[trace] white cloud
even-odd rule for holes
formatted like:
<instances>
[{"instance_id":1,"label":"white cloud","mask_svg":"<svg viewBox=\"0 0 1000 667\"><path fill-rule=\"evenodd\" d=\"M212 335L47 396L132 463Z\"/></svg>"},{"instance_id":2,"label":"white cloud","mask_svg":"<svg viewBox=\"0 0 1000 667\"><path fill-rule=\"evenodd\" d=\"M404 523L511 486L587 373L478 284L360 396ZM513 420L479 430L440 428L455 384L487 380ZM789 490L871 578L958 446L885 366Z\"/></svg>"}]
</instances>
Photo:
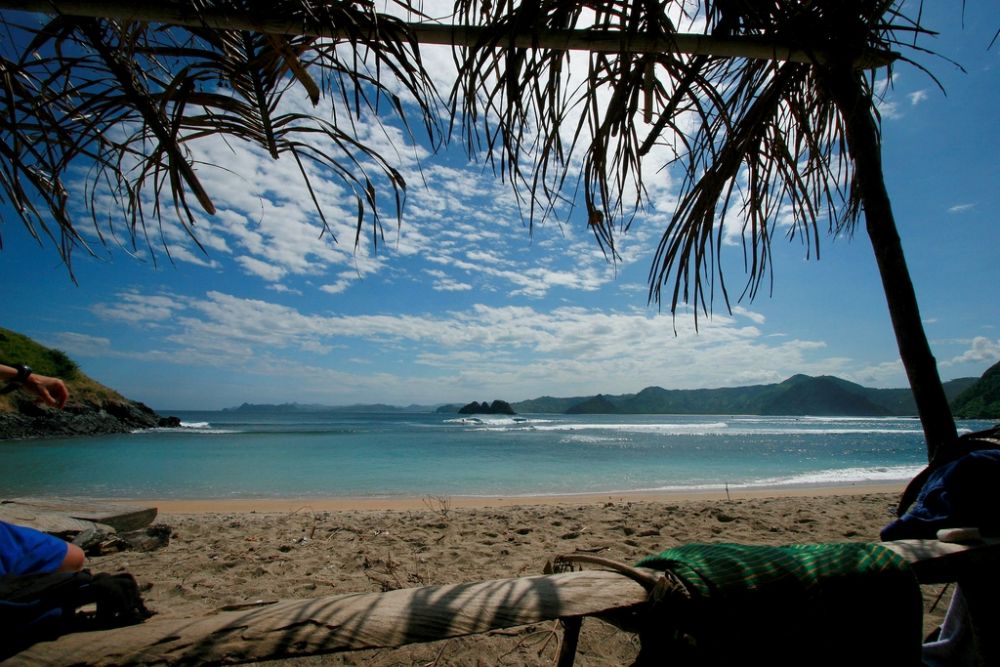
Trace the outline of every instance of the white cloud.
<instances>
[{"instance_id":1,"label":"white cloud","mask_svg":"<svg viewBox=\"0 0 1000 667\"><path fill-rule=\"evenodd\" d=\"M301 295L302 293L300 290L292 289L282 284L278 283L274 283L267 286L268 290L280 293L292 294Z\"/></svg>"},{"instance_id":2,"label":"white cloud","mask_svg":"<svg viewBox=\"0 0 1000 667\"><path fill-rule=\"evenodd\" d=\"M927 100L929 96L928 91L924 89L907 94L907 96L909 99L912 106L915 106Z\"/></svg>"},{"instance_id":3,"label":"white cloud","mask_svg":"<svg viewBox=\"0 0 1000 667\"><path fill-rule=\"evenodd\" d=\"M954 205L948 208L948 213L955 214L960 214L974 209L976 204L965 203L961 204Z\"/></svg>"},{"instance_id":4,"label":"white cloud","mask_svg":"<svg viewBox=\"0 0 1000 667\"><path fill-rule=\"evenodd\" d=\"M172 297L163 295L143 295L134 291L128 291L117 294L118 301L113 303L95 304L90 310L101 319L120 321L136 324L160 323L170 321L183 306Z\"/></svg>"},{"instance_id":5,"label":"white cloud","mask_svg":"<svg viewBox=\"0 0 1000 667\"><path fill-rule=\"evenodd\" d=\"M895 73L888 77L879 79L874 82L873 92L877 109L883 118L894 119L898 119L903 116L900 112L898 103L892 99L890 94L899 73Z\"/></svg>"},{"instance_id":6,"label":"white cloud","mask_svg":"<svg viewBox=\"0 0 1000 667\"><path fill-rule=\"evenodd\" d=\"M976 336L969 344L969 349L947 361L942 363L942 365L953 365L968 362L980 362L982 361L993 362L1000 359L1000 339L994 340L980 336Z\"/></svg>"},{"instance_id":7,"label":"white cloud","mask_svg":"<svg viewBox=\"0 0 1000 667\"><path fill-rule=\"evenodd\" d=\"M279 281L287 275L287 270L282 267L267 263L254 257L245 256L235 257L235 261L248 273L259 277L268 281Z\"/></svg>"},{"instance_id":8,"label":"white cloud","mask_svg":"<svg viewBox=\"0 0 1000 667\"><path fill-rule=\"evenodd\" d=\"M112 348L111 339L100 336L94 336L72 332L62 332L56 335L54 345L71 356L87 357L107 354Z\"/></svg>"},{"instance_id":9,"label":"white cloud","mask_svg":"<svg viewBox=\"0 0 1000 667\"><path fill-rule=\"evenodd\" d=\"M745 317L749 319L756 324L761 325L765 323L766 319L764 315L749 310L744 307L736 305L732 308L733 314Z\"/></svg>"},{"instance_id":10,"label":"white cloud","mask_svg":"<svg viewBox=\"0 0 1000 667\"><path fill-rule=\"evenodd\" d=\"M199 251L193 251L189 248L184 246L173 245L169 251L171 259L176 262L184 262L203 267L217 269L222 265L217 261L208 257L203 253Z\"/></svg>"},{"instance_id":11,"label":"white cloud","mask_svg":"<svg viewBox=\"0 0 1000 667\"><path fill-rule=\"evenodd\" d=\"M432 289L443 292L450 292L469 291L474 288L471 284L450 279L442 279L434 282Z\"/></svg>"},{"instance_id":12,"label":"white cloud","mask_svg":"<svg viewBox=\"0 0 1000 667\"><path fill-rule=\"evenodd\" d=\"M338 282L321 285L319 289L324 292L330 294L339 294L344 292L351 286L351 281L347 280L338 280Z\"/></svg>"},{"instance_id":13,"label":"white cloud","mask_svg":"<svg viewBox=\"0 0 1000 667\"><path fill-rule=\"evenodd\" d=\"M899 111L899 107L898 103L887 98L880 98L876 100L876 106L880 115L884 119L890 119L897 120L903 117L903 114Z\"/></svg>"},{"instance_id":14,"label":"white cloud","mask_svg":"<svg viewBox=\"0 0 1000 667\"><path fill-rule=\"evenodd\" d=\"M870 387L891 388L905 386L906 380L904 367L899 359L896 359L870 365L845 373L840 377Z\"/></svg>"},{"instance_id":15,"label":"white cloud","mask_svg":"<svg viewBox=\"0 0 1000 667\"><path fill-rule=\"evenodd\" d=\"M571 306L543 310L525 306L492 306L483 304L439 314L375 314L353 315L308 314L284 305L209 291L203 297L189 300L171 320L171 333L160 342L177 350L157 349L157 357L180 363L202 363L217 367L236 367L265 375L302 364L302 377L293 378L298 383L310 384L313 376L338 375L342 381L351 371L351 358L361 355L370 362L351 381L381 388L370 400L428 401L457 399L474 389L516 400L544 394L573 395L582 392L633 392L650 385L678 388L723 386L776 381L797 372L842 374L851 367L849 360L823 357L825 342L778 337L761 329L763 317L741 308L732 315L701 319L697 334L689 317L674 318L638 309L610 311ZM152 310L145 321L108 307L102 311L130 324L164 326ZM435 394L415 394L415 386Z\"/></svg>"}]
</instances>

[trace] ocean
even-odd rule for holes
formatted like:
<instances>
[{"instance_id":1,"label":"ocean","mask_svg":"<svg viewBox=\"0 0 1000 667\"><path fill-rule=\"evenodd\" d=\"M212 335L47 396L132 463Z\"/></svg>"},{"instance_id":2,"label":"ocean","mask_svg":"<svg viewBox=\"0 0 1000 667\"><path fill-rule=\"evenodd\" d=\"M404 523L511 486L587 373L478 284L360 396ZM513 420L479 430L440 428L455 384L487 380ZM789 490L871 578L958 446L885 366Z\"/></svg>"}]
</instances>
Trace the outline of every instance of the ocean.
<instances>
[{"instance_id":1,"label":"ocean","mask_svg":"<svg viewBox=\"0 0 1000 667\"><path fill-rule=\"evenodd\" d=\"M208 499L306 497L471 497L800 487L908 480L926 464L921 427L917 419L798 417L634 415L533 415L464 417L430 413L256 412L164 412L180 417L184 427L109 436L0 442L0 491L1 497L66 495L115 499ZM980 430L991 422L959 422L960 431Z\"/></svg>"}]
</instances>

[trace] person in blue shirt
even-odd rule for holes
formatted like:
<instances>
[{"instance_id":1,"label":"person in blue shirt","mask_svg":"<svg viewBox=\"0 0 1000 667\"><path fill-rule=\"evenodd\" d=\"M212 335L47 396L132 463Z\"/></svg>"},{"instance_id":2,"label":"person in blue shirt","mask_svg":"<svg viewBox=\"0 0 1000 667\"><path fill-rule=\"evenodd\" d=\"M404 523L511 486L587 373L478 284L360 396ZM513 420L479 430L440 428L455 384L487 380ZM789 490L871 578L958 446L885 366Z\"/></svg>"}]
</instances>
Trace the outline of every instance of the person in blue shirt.
<instances>
[{"instance_id":1,"label":"person in blue shirt","mask_svg":"<svg viewBox=\"0 0 1000 667\"><path fill-rule=\"evenodd\" d=\"M84 567L85 555L80 547L56 537L28 527L0 522L0 576L20 576L29 574L79 571Z\"/></svg>"}]
</instances>

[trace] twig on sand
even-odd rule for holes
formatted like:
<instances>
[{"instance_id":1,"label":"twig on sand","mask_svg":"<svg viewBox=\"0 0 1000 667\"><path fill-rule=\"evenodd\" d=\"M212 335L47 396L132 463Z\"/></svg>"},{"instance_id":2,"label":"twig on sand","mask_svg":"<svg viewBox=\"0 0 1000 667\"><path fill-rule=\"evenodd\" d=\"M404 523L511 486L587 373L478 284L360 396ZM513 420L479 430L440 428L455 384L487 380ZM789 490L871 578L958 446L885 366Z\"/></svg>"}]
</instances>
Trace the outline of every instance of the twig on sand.
<instances>
[{"instance_id":1,"label":"twig on sand","mask_svg":"<svg viewBox=\"0 0 1000 667\"><path fill-rule=\"evenodd\" d=\"M558 641L559 637L560 621L556 620L546 628L533 631L528 633L516 642L514 647L500 656L500 659L506 658L523 646L527 646L532 643L541 643L537 650L537 654L540 658L553 640Z\"/></svg>"},{"instance_id":2,"label":"twig on sand","mask_svg":"<svg viewBox=\"0 0 1000 667\"><path fill-rule=\"evenodd\" d=\"M452 509L451 499L446 496L425 496L422 500L423 504L431 511L439 515L443 518L447 520Z\"/></svg>"},{"instance_id":3,"label":"twig on sand","mask_svg":"<svg viewBox=\"0 0 1000 667\"><path fill-rule=\"evenodd\" d=\"M422 664L421 667L437 667L445 651L448 646L448 643L444 643L441 647L436 656L432 661Z\"/></svg>"}]
</instances>

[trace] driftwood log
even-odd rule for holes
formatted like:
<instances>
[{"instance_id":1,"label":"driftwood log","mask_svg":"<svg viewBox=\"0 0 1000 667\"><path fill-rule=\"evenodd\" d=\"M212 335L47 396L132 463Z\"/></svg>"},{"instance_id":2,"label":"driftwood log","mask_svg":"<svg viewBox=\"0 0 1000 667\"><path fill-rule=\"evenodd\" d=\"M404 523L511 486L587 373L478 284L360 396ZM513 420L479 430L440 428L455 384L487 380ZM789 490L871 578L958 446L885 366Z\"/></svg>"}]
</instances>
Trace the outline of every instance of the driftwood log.
<instances>
[{"instance_id":1,"label":"driftwood log","mask_svg":"<svg viewBox=\"0 0 1000 667\"><path fill-rule=\"evenodd\" d=\"M76 665L196 665L247 662L380 647L392 647L480 633L565 617L593 616L643 604L647 593L641 585L617 573L598 570L399 590L382 593L349 594L312 599L285 601L240 611L223 612L198 619L153 619L140 625L105 631L70 634L53 641L41 642L12 658L8 664L46 666L70 663Z\"/></svg>"},{"instance_id":2,"label":"driftwood log","mask_svg":"<svg viewBox=\"0 0 1000 667\"><path fill-rule=\"evenodd\" d=\"M249 662L433 641L557 619L569 619L561 664L571 664L579 625L575 620L585 616L625 616L640 612L648 594L643 585L617 572L595 570L490 581L285 601L193 619L154 619L140 625L105 631L73 634L34 645L11 659L9 665L46 666L56 664L91 665L196 665ZM1000 591L994 571L1000 555L1000 541L994 540L961 544L927 540L905 540L884 544L909 560L920 583L960 582L964 590L974 593L969 600L980 651L996 658L994 643L997 615L997 598L987 599L976 593L985 582L987 591Z\"/></svg>"}]
</instances>

